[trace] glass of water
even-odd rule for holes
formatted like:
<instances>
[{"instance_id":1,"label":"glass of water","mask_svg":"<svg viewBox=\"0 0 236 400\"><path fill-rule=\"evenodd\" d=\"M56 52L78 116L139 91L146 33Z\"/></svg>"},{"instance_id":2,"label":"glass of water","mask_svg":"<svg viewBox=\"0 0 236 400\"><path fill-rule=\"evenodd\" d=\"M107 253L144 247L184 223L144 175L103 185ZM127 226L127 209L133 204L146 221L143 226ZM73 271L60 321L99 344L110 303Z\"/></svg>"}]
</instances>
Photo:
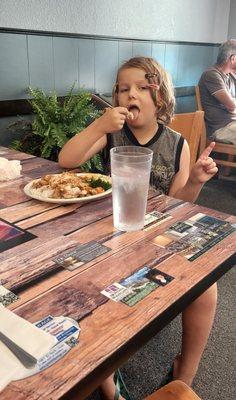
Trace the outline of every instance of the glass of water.
<instances>
[{"instance_id":1,"label":"glass of water","mask_svg":"<svg viewBox=\"0 0 236 400\"><path fill-rule=\"evenodd\" d=\"M121 146L119 147L115 147L110 150L112 184L113 217L114 225L116 229L123 231L136 231L143 228L147 202L148 193L153 151L147 148L139 146Z\"/></svg>"}]
</instances>

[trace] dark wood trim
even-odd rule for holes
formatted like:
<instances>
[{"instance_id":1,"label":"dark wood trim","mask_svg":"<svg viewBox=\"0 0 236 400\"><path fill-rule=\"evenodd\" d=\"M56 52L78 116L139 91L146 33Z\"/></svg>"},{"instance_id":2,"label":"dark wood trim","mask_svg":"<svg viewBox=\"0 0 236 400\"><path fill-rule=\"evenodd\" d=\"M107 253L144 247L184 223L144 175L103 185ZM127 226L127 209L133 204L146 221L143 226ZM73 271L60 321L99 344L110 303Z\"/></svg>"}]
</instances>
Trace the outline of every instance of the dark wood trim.
<instances>
[{"instance_id":1,"label":"dark wood trim","mask_svg":"<svg viewBox=\"0 0 236 400\"><path fill-rule=\"evenodd\" d=\"M6 100L0 101L0 117L5 117L21 115L32 114L32 107L26 99L21 99L19 100Z\"/></svg>"},{"instance_id":2,"label":"dark wood trim","mask_svg":"<svg viewBox=\"0 0 236 400\"><path fill-rule=\"evenodd\" d=\"M0 101L0 118L3 117L32 114L33 113L32 108L30 104L27 99L20 99L16 100L4 100ZM109 101L111 97L111 94L92 94L92 99L97 106L101 109L107 107L111 107L111 103ZM195 86L187 86L185 87L179 87L175 88L175 94L176 98L180 97L191 96L195 95ZM58 98L63 100L63 96Z\"/></svg>"},{"instance_id":3,"label":"dark wood trim","mask_svg":"<svg viewBox=\"0 0 236 400\"><path fill-rule=\"evenodd\" d=\"M180 97L191 96L195 96L195 86L186 86L182 87L177 87L173 90L175 90L175 96L176 98Z\"/></svg>"},{"instance_id":4,"label":"dark wood trim","mask_svg":"<svg viewBox=\"0 0 236 400\"><path fill-rule=\"evenodd\" d=\"M27 99L21 99L19 100L6 100L0 101L0 117L5 117L21 115L33 114L32 106L31 105L28 101ZM111 104L96 94L91 94L93 103L100 109L104 109L106 107L111 107ZM65 96L61 96L57 99L62 100L63 100Z\"/></svg>"},{"instance_id":5,"label":"dark wood trim","mask_svg":"<svg viewBox=\"0 0 236 400\"><path fill-rule=\"evenodd\" d=\"M149 327L145 327L145 334L141 331L128 342L116 351L109 359L109 361L104 361L102 365L99 366L99 372L96 368L89 380L86 378L82 381L74 388L61 398L61 400L71 400L77 394L79 400L85 399L90 393L98 387L98 376L101 376L101 370L104 370L104 379L114 372L114 365L118 368L123 364L128 361L129 358L152 338L167 325L191 303L203 293L227 272L236 264L236 254L233 254L232 256L221 264L198 284L187 292L167 309L158 318L158 325L155 320L150 323ZM88 388L85 393L83 388Z\"/></svg>"},{"instance_id":6,"label":"dark wood trim","mask_svg":"<svg viewBox=\"0 0 236 400\"><path fill-rule=\"evenodd\" d=\"M181 87L176 87L174 88L175 96L176 98L190 96L195 96L195 86L185 86ZM101 98L106 101L108 101L108 99L112 97L112 94L110 93L102 93L104 94L99 94L100 98Z\"/></svg>"},{"instance_id":7,"label":"dark wood trim","mask_svg":"<svg viewBox=\"0 0 236 400\"><path fill-rule=\"evenodd\" d=\"M37 30L30 30L14 28L8 28L2 27L0 29L0 33L20 34L31 35L46 36L61 37L76 38L80 38L98 40L130 41L145 42L152 43L173 44L190 45L218 47L221 44L219 43L199 42L183 41L159 40L157 39L146 39L131 37L131 38L115 36L117 37L101 35L83 34L74 33L60 32L51 31Z\"/></svg>"}]
</instances>

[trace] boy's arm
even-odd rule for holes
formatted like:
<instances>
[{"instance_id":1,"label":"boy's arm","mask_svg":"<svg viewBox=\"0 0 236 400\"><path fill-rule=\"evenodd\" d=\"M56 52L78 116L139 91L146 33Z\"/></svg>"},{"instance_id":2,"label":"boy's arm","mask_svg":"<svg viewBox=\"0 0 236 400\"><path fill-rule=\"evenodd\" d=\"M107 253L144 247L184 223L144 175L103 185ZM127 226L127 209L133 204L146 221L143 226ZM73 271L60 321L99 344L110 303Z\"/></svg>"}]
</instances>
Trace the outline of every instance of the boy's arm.
<instances>
[{"instance_id":1,"label":"boy's arm","mask_svg":"<svg viewBox=\"0 0 236 400\"><path fill-rule=\"evenodd\" d=\"M212 178L217 171L218 170L215 163L209 156L210 153L214 147L215 143L213 142L205 149L193 167L191 172L189 176L190 153L188 145L185 140L181 155L179 172L175 176L172 181L168 195L178 198L182 200L190 202L194 202L197 198L205 182Z\"/></svg>"},{"instance_id":2,"label":"boy's arm","mask_svg":"<svg viewBox=\"0 0 236 400\"><path fill-rule=\"evenodd\" d=\"M64 145L59 154L58 161L61 167L66 168L75 168L82 164L96 154L102 149L106 146L107 140L106 134L99 127L97 121L99 120L96 120L92 123L85 129L78 134L73 137Z\"/></svg>"},{"instance_id":3,"label":"boy's arm","mask_svg":"<svg viewBox=\"0 0 236 400\"><path fill-rule=\"evenodd\" d=\"M107 134L118 131L123 127L126 117L129 113L127 109L123 107L114 107L116 108L107 109L105 113L101 117L97 119L81 132L72 138L64 145L59 154L59 158L58 160L61 167L68 168L75 168L87 161L106 146L107 142Z\"/></svg>"},{"instance_id":4,"label":"boy's arm","mask_svg":"<svg viewBox=\"0 0 236 400\"><path fill-rule=\"evenodd\" d=\"M179 171L174 177L171 184L168 195L182 200L187 201L193 202L197 197L203 185L194 185L193 187L189 181L190 158L190 153L188 144L185 139L181 154L180 161Z\"/></svg>"}]
</instances>

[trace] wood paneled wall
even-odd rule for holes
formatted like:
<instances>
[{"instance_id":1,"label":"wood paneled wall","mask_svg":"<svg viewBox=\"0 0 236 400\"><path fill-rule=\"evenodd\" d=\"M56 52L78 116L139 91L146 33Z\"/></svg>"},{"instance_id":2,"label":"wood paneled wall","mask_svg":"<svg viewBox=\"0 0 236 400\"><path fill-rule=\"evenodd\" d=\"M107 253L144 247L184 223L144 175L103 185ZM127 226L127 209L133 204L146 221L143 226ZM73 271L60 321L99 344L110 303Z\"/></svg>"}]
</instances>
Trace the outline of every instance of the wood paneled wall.
<instances>
[{"instance_id":1,"label":"wood paneled wall","mask_svg":"<svg viewBox=\"0 0 236 400\"><path fill-rule=\"evenodd\" d=\"M166 42L100 38L96 37L92 38L63 36L23 33L16 33L0 32L0 100L27 99L26 88L29 86L43 88L47 93L55 89L59 95L63 95L76 80L78 87L101 93L111 93L112 86L118 66L125 60L133 56L151 56L158 60L171 74L175 86L195 86L203 70L215 62L217 51L217 45Z\"/></svg>"}]
</instances>

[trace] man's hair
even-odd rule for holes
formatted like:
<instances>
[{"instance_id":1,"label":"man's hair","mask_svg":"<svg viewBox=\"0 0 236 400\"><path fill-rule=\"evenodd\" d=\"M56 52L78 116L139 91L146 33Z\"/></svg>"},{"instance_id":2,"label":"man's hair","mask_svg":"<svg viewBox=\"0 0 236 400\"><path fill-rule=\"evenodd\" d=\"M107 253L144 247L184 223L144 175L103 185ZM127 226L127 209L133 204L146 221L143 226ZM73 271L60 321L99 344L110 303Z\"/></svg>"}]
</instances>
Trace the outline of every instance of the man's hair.
<instances>
[{"instance_id":1,"label":"man's hair","mask_svg":"<svg viewBox=\"0 0 236 400\"><path fill-rule=\"evenodd\" d=\"M231 56L235 54L236 54L236 39L232 39L223 43L219 48L217 60L217 65L221 65L227 62L230 57Z\"/></svg>"},{"instance_id":2,"label":"man's hair","mask_svg":"<svg viewBox=\"0 0 236 400\"><path fill-rule=\"evenodd\" d=\"M157 84L159 87L157 96L156 89L150 89L152 98L157 108L157 120L164 124L168 124L171 120L173 116L175 103L174 91L172 81L169 75L165 70L158 62L151 58L147 57L134 57L127 61L119 68L117 73L116 82L113 88L112 96L113 98L113 105L118 107L118 86L119 76L120 72L126 69L131 68L143 69L148 76L147 78L150 84L151 83Z\"/></svg>"}]
</instances>

